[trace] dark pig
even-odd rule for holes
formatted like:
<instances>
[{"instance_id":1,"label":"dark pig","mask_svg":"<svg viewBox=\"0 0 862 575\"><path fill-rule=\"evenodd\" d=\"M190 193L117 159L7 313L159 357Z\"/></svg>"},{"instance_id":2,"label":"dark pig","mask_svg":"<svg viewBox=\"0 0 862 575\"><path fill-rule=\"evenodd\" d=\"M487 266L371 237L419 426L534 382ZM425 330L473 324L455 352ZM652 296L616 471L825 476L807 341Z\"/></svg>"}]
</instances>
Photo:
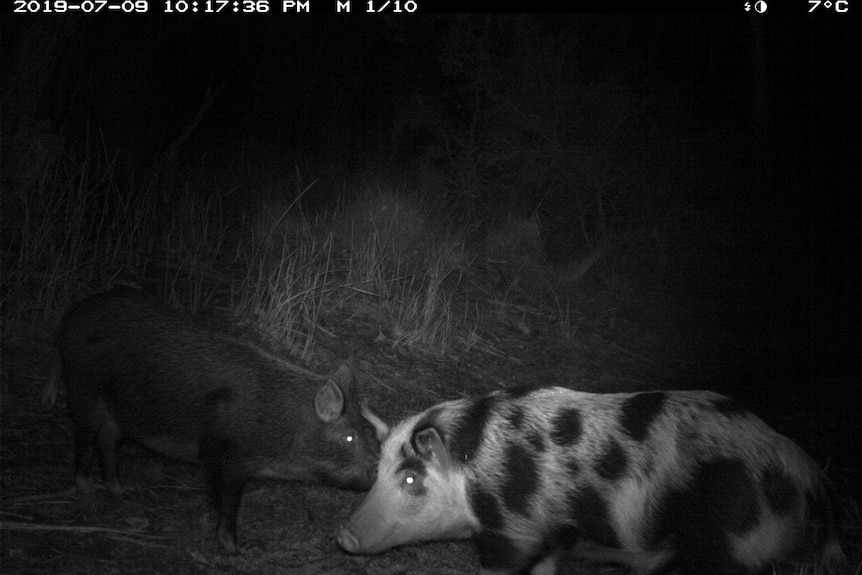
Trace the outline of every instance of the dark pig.
<instances>
[{"instance_id":1,"label":"dark pig","mask_svg":"<svg viewBox=\"0 0 862 575\"><path fill-rule=\"evenodd\" d=\"M174 311L129 288L116 288L73 305L63 319L57 343L59 361L57 374L66 384L67 402L74 429L76 483L85 498L93 494L91 471L95 447L100 455L106 484L117 494L123 491L117 478L119 442L131 438L162 454L183 461L200 463L205 470L217 516L217 540L225 552L237 552L236 522L244 486L250 478L273 478L319 482L352 489L368 489L373 483L378 444L373 425L385 425L365 406L359 407L352 397L353 377L345 364L330 379L307 372L246 339L217 328L212 321ZM56 394L56 376L43 397L49 403Z\"/></svg>"},{"instance_id":2,"label":"dark pig","mask_svg":"<svg viewBox=\"0 0 862 575\"><path fill-rule=\"evenodd\" d=\"M401 544L427 540L472 537L477 542L482 573L527 573L553 575L558 560L568 553L591 559L628 564L639 573L672 572L694 575L752 574L796 550L812 518L822 526L813 540L828 573L842 573L846 562L837 539L831 492L818 466L797 445L724 396L705 391L674 391L619 394L590 394L567 389L522 387L440 404L385 430L376 484L337 535L338 544L350 553L377 553Z\"/></svg>"}]
</instances>

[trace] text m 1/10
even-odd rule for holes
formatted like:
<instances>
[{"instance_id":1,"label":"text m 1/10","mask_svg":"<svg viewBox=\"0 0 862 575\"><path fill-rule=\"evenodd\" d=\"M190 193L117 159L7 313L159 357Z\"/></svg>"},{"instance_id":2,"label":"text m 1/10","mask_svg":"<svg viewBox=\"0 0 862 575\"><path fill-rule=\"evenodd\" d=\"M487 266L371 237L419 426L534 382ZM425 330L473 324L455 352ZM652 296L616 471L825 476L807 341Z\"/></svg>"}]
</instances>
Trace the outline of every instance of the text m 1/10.
<instances>
[{"instance_id":1,"label":"text m 1/10","mask_svg":"<svg viewBox=\"0 0 862 575\"><path fill-rule=\"evenodd\" d=\"M402 2L401 0L367 0L366 13L415 13L418 9L418 3L414 0L407 0Z\"/></svg>"}]
</instances>

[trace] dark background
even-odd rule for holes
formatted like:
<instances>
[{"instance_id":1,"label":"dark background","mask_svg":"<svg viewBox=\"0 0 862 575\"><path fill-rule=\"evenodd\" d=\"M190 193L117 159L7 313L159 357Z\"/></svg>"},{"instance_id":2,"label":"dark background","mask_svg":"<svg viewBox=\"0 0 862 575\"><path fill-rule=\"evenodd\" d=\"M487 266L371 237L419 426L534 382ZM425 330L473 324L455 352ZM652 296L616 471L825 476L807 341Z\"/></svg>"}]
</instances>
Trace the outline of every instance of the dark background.
<instances>
[{"instance_id":1,"label":"dark background","mask_svg":"<svg viewBox=\"0 0 862 575\"><path fill-rule=\"evenodd\" d=\"M833 426L831 450L858 450L854 397L858 396L860 343L859 110L859 28L849 15L652 14L414 15L150 15L3 17L3 76L14 80L4 90L3 143L6 215L14 215L14 184L27 162L16 155L34 133L32 126L59 138L67 151L103 148L123 174L150 168L205 171L222 189L242 185L243 202L255 202L254 182L290 181L298 170L320 183L302 202L313 212L346 193L341 181L362 170L409 174L422 161L454 180L473 173L470 190L441 193L441 202L466 203L465 218L492 222L506 212L546 214L545 245L550 260L565 262L581 254L569 231L592 195L574 189L571 165L556 179L552 162L525 162L520 173L499 160L505 151L521 154L534 148L579 158L600 157L627 177L614 209L619 226L663 234L665 264L657 271L643 272L643 285L660 285L687 351L718 367L709 380L763 412L775 404L808 415L806 426ZM453 163L441 133L460 136ZM583 170L584 179L610 172L604 167ZM614 242L613 232L596 240Z\"/></svg>"}]
</instances>

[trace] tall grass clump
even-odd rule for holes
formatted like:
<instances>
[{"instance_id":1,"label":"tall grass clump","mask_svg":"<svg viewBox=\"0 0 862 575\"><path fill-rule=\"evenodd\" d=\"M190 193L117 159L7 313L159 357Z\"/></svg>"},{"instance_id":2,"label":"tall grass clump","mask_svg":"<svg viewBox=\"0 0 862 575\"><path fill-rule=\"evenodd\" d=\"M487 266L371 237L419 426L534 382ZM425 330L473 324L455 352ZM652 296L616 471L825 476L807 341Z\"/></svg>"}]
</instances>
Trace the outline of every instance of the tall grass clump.
<instances>
[{"instance_id":1,"label":"tall grass clump","mask_svg":"<svg viewBox=\"0 0 862 575\"><path fill-rule=\"evenodd\" d=\"M240 263L237 254L228 249L227 242L230 226L235 223L228 216L224 203L224 196L216 187L195 185L195 180L191 178L174 189L180 190L173 196L165 195L158 203L164 215L159 222L152 225L151 232L155 232L144 252L148 255L141 273L145 278L152 278L161 289L164 300L174 306L195 310L211 307L220 300L230 299L220 295L230 287L232 277Z\"/></svg>"},{"instance_id":2,"label":"tall grass clump","mask_svg":"<svg viewBox=\"0 0 862 575\"><path fill-rule=\"evenodd\" d=\"M454 331L462 327L452 320L453 297L468 259L463 236L445 228L433 215L436 207L425 204L421 198L405 193L399 194L383 186L368 188L352 202L344 204L337 219L336 230L348 256L346 282L352 293L348 304L355 309L376 317L383 331L390 337L393 346L434 355L443 355L456 339Z\"/></svg>"},{"instance_id":3,"label":"tall grass clump","mask_svg":"<svg viewBox=\"0 0 862 575\"><path fill-rule=\"evenodd\" d=\"M126 267L135 265L146 209L141 194L132 193L131 184L122 182L116 177L114 161L94 154L77 161L64 155L50 166L49 171L30 185L13 191L4 198L3 249L4 258L2 288L4 309L11 320L27 316L38 320L56 316L66 304L70 293L78 292L84 285L108 282L122 274Z\"/></svg>"},{"instance_id":4,"label":"tall grass clump","mask_svg":"<svg viewBox=\"0 0 862 575\"><path fill-rule=\"evenodd\" d=\"M251 249L244 275L235 284L231 291L235 299L232 307L241 315L251 318L256 325L296 355L306 361L310 361L320 317L336 290L333 254L333 241L331 233L313 234L307 221L300 221L298 230L288 232L279 228L280 218L272 229L256 228L250 243L256 248Z\"/></svg>"},{"instance_id":5,"label":"tall grass clump","mask_svg":"<svg viewBox=\"0 0 862 575\"><path fill-rule=\"evenodd\" d=\"M43 320L58 317L70 302L120 282L133 283L162 294L166 302L188 309L199 309L209 304L213 293L225 287L228 272L235 262L224 260L223 240L227 224L219 195L207 187L194 185L194 178L182 183L168 182L156 171L138 172L130 168L118 169L116 160L98 152L87 152L79 160L69 155L61 155L43 176L4 195L2 248L3 256L2 293L4 313L7 319Z\"/></svg>"},{"instance_id":6,"label":"tall grass clump","mask_svg":"<svg viewBox=\"0 0 862 575\"><path fill-rule=\"evenodd\" d=\"M468 247L466 231L448 221L442 208L421 195L397 190L378 181L365 186L360 193L313 215L301 212L299 200L309 188L287 190L283 197L258 190L223 191L202 172L187 174L178 170L118 168L116 160L94 151L76 160L67 154L53 164L50 171L4 205L2 301L6 317L54 319L73 301L123 282L139 285L174 307L194 311L220 308L239 320L252 322L297 357L310 362L329 313L345 313L375 322L394 347L439 357L476 331L475 313L454 314L453 309L473 309L457 301L476 254Z\"/></svg>"},{"instance_id":7,"label":"tall grass clump","mask_svg":"<svg viewBox=\"0 0 862 575\"><path fill-rule=\"evenodd\" d=\"M435 355L444 355L452 345L457 330L462 327L457 324L453 317L454 294L451 288L458 281L447 281L460 272L453 264L454 260L447 256L446 249L428 251L425 272L421 275L410 274L408 281L400 282L398 294L386 302L394 319L393 330L393 344ZM460 247L452 239L440 238L441 242L456 250Z\"/></svg>"}]
</instances>

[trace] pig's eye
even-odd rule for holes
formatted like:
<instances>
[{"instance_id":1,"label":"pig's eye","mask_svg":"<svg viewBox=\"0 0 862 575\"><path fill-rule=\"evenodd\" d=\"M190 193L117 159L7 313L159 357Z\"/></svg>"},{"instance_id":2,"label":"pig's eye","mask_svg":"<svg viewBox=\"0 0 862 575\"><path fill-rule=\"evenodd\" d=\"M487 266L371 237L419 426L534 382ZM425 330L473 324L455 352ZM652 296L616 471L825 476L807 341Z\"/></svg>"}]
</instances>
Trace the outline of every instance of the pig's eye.
<instances>
[{"instance_id":1,"label":"pig's eye","mask_svg":"<svg viewBox=\"0 0 862 575\"><path fill-rule=\"evenodd\" d=\"M414 496L421 496L426 492L423 484L422 477L413 472L408 471L404 476L403 483L404 489L410 494Z\"/></svg>"}]
</instances>

